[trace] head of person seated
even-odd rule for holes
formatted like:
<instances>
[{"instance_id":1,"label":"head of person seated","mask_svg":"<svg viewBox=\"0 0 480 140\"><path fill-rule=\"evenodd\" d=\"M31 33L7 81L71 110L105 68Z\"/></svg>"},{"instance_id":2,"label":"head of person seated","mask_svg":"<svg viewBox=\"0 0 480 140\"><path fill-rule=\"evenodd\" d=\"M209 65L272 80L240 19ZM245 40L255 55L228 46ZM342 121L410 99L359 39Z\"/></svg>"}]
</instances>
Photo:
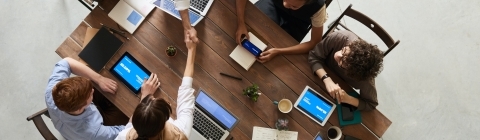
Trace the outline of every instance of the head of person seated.
<instances>
[{"instance_id":1,"label":"head of person seated","mask_svg":"<svg viewBox=\"0 0 480 140\"><path fill-rule=\"evenodd\" d=\"M72 78L67 78L57 83L52 90L52 94L55 105L57 106L59 110L63 111L72 115L78 115L83 113L84 109L90 105L93 99L93 91L94 93L93 85L90 79L83 77L70 77Z\"/></svg>"},{"instance_id":2,"label":"head of person seated","mask_svg":"<svg viewBox=\"0 0 480 140\"><path fill-rule=\"evenodd\" d=\"M299 9L306 4L309 4L317 0L283 0L283 4L285 8L293 10L297 10Z\"/></svg>"},{"instance_id":3,"label":"head of person seated","mask_svg":"<svg viewBox=\"0 0 480 140\"><path fill-rule=\"evenodd\" d=\"M383 65L383 58L384 56L382 51L378 49L378 47L360 39L359 39L344 47L340 51L335 52L334 57L335 61L338 63L339 67L343 69L347 76L360 81L369 79L374 78L382 71Z\"/></svg>"},{"instance_id":4,"label":"head of person seated","mask_svg":"<svg viewBox=\"0 0 480 140\"><path fill-rule=\"evenodd\" d=\"M137 140L145 140L156 137L164 128L166 123L170 116L172 110L168 102L161 98L155 98L151 95L147 95L136 108L133 114L132 119L132 124L137 133L138 137Z\"/></svg>"}]
</instances>

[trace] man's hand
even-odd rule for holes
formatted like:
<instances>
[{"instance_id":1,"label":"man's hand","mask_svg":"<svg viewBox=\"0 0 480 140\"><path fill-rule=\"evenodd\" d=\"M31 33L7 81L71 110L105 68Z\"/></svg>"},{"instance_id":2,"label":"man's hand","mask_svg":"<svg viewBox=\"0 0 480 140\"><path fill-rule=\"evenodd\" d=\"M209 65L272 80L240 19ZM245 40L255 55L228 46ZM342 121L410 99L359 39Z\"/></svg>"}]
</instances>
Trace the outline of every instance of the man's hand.
<instances>
[{"instance_id":1,"label":"man's hand","mask_svg":"<svg viewBox=\"0 0 480 140\"><path fill-rule=\"evenodd\" d=\"M192 27L188 27L190 28L186 28L184 29L185 43L191 42L196 43L198 43L197 33L195 29Z\"/></svg>"},{"instance_id":2,"label":"man's hand","mask_svg":"<svg viewBox=\"0 0 480 140\"><path fill-rule=\"evenodd\" d=\"M247 30L245 24L239 24L237 28L236 35L236 42L237 44L241 44L242 38L243 40L242 36L243 34L246 35L246 38L249 39L249 35Z\"/></svg>"},{"instance_id":3,"label":"man's hand","mask_svg":"<svg viewBox=\"0 0 480 140\"><path fill-rule=\"evenodd\" d=\"M142 99L148 95L150 95L154 93L159 87L160 86L160 82L159 82L156 74L152 73L150 77L147 79L145 80L144 78L144 81L141 87L141 93Z\"/></svg>"},{"instance_id":4,"label":"man's hand","mask_svg":"<svg viewBox=\"0 0 480 140\"><path fill-rule=\"evenodd\" d=\"M117 89L117 84L114 80L101 76L100 77L96 82L100 87L102 91L110 93L115 94L115 93Z\"/></svg>"},{"instance_id":5,"label":"man's hand","mask_svg":"<svg viewBox=\"0 0 480 140\"><path fill-rule=\"evenodd\" d=\"M257 60L262 63L266 62L270 60L278 54L278 50L276 48L272 48L268 50L261 53L259 57L258 56Z\"/></svg>"}]
</instances>

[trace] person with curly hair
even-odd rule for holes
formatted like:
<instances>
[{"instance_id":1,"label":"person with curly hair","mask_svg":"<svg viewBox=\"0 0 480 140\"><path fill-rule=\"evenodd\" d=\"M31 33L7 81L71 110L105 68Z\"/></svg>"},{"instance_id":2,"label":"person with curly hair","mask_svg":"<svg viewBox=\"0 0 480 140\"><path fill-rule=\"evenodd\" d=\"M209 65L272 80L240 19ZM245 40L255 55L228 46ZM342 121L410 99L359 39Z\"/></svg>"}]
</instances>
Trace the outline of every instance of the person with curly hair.
<instances>
[{"instance_id":1,"label":"person with curly hair","mask_svg":"<svg viewBox=\"0 0 480 140\"><path fill-rule=\"evenodd\" d=\"M314 73L323 81L328 92L332 97L342 103L347 103L356 107L360 110L374 110L378 104L377 93L375 86L375 78L381 71L383 67L383 53L378 47L358 38L355 34L349 31L343 30L334 32L326 36L324 40L317 44L314 49L310 51L308 60ZM323 67L328 67L337 75L355 89L360 89L360 98L355 98L347 94L330 78L328 76Z\"/></svg>"}]
</instances>

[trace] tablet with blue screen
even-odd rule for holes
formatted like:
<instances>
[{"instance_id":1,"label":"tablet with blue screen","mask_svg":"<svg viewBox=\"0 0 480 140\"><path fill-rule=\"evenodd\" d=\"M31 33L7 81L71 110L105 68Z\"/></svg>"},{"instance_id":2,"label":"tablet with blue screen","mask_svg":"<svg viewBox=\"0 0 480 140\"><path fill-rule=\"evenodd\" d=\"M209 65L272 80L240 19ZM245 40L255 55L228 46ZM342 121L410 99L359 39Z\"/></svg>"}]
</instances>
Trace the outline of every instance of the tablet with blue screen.
<instances>
[{"instance_id":1,"label":"tablet with blue screen","mask_svg":"<svg viewBox=\"0 0 480 140\"><path fill-rule=\"evenodd\" d=\"M335 104L308 86L306 86L306 87L294 105L295 108L309 117L322 126L324 126L327 121L333 112L336 106L336 104Z\"/></svg>"},{"instance_id":2,"label":"tablet with blue screen","mask_svg":"<svg viewBox=\"0 0 480 140\"><path fill-rule=\"evenodd\" d=\"M149 77L152 73L149 71L143 66L131 55L127 52L125 52L120 58L112 67L110 70L110 72L122 81L129 89L133 91L133 93L137 94L139 93L144 79Z\"/></svg>"}]
</instances>

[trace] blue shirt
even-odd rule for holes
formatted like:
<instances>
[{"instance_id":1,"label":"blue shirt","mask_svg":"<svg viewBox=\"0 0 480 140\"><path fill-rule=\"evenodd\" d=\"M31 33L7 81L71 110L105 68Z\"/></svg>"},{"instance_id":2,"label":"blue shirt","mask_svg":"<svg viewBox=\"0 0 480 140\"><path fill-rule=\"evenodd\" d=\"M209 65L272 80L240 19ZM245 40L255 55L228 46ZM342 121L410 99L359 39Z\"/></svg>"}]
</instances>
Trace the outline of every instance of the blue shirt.
<instances>
[{"instance_id":1,"label":"blue shirt","mask_svg":"<svg viewBox=\"0 0 480 140\"><path fill-rule=\"evenodd\" d=\"M58 109L53 100L52 94L52 90L55 85L62 80L66 78L70 77L71 71L69 64L66 60L61 60L56 64L52 74L49 79L45 95L45 99L49 114L54 125L61 135L67 139L76 140L97 140L108 140L113 139L117 136L120 131L124 129L124 126L103 126L103 119L100 113L94 104L92 103L88 106L82 114L75 116L69 114Z\"/></svg>"}]
</instances>

